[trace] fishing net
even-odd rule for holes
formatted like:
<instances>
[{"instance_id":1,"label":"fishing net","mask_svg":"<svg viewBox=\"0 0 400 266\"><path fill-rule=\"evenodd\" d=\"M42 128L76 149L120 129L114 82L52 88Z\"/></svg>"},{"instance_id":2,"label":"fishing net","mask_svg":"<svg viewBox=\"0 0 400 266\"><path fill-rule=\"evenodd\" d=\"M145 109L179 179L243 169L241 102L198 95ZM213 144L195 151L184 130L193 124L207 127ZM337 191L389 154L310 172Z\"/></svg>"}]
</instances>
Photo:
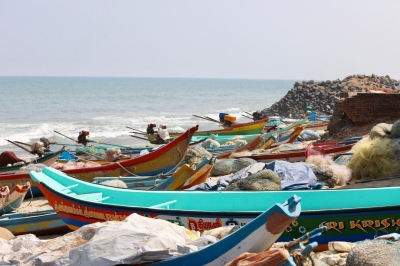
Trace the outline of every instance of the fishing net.
<instances>
[{"instance_id":1,"label":"fishing net","mask_svg":"<svg viewBox=\"0 0 400 266\"><path fill-rule=\"evenodd\" d=\"M244 190L251 191L281 190L280 182L280 178L274 171L267 169L263 169L243 179L237 179L232 182L225 190L232 191L240 191Z\"/></svg>"},{"instance_id":2,"label":"fishing net","mask_svg":"<svg viewBox=\"0 0 400 266\"><path fill-rule=\"evenodd\" d=\"M80 147L76 149L76 153L77 155L86 154L102 155L103 157L105 156L105 152L104 149L98 149L93 146L88 147L84 146L86 147Z\"/></svg>"},{"instance_id":3,"label":"fishing net","mask_svg":"<svg viewBox=\"0 0 400 266\"><path fill-rule=\"evenodd\" d=\"M188 149L185 154L182 164L186 164L199 163L204 159L202 158L212 158L212 155L207 150L200 146L196 146L196 147L192 149Z\"/></svg>"},{"instance_id":4,"label":"fishing net","mask_svg":"<svg viewBox=\"0 0 400 266\"><path fill-rule=\"evenodd\" d=\"M232 172L235 173L244 168L255 163L257 163L257 161L253 159L249 158L239 158L234 160L232 166Z\"/></svg>"},{"instance_id":5,"label":"fishing net","mask_svg":"<svg viewBox=\"0 0 400 266\"><path fill-rule=\"evenodd\" d=\"M211 139L208 139L204 141L201 145L201 147L202 147L206 149L215 149L220 147L221 146L219 142L215 140Z\"/></svg>"},{"instance_id":6,"label":"fishing net","mask_svg":"<svg viewBox=\"0 0 400 266\"><path fill-rule=\"evenodd\" d=\"M380 123L373 127L370 132L370 138L381 137L381 138L385 137L389 137L390 133L391 135L391 130L392 126L388 124L384 123Z\"/></svg>"},{"instance_id":7,"label":"fishing net","mask_svg":"<svg viewBox=\"0 0 400 266\"><path fill-rule=\"evenodd\" d=\"M102 185L114 187L121 188L128 188L125 182L124 182L120 180L109 180L99 183Z\"/></svg>"},{"instance_id":8,"label":"fishing net","mask_svg":"<svg viewBox=\"0 0 400 266\"><path fill-rule=\"evenodd\" d=\"M376 138L365 138L360 141L352 148L353 154L350 163L346 166L351 169L353 174L353 178L360 179L370 179L390 177L400 172L400 163L399 158L394 155L400 153L400 146L396 145L397 141L392 139L375 137Z\"/></svg>"},{"instance_id":9,"label":"fishing net","mask_svg":"<svg viewBox=\"0 0 400 266\"><path fill-rule=\"evenodd\" d=\"M346 166L351 160L352 156L353 155L343 155L339 156L335 161L335 164L342 165Z\"/></svg>"},{"instance_id":10,"label":"fishing net","mask_svg":"<svg viewBox=\"0 0 400 266\"><path fill-rule=\"evenodd\" d=\"M357 266L361 265L365 266L396 265L400 265L400 243L384 240L380 240L377 239L373 240L366 240L358 244L352 248L347 258L346 266Z\"/></svg>"},{"instance_id":11,"label":"fishing net","mask_svg":"<svg viewBox=\"0 0 400 266\"><path fill-rule=\"evenodd\" d=\"M29 164L29 165L22 167L16 172L17 174L24 173L28 173L32 171L38 172L42 172L42 170L46 167L48 167L44 164Z\"/></svg>"},{"instance_id":12,"label":"fishing net","mask_svg":"<svg viewBox=\"0 0 400 266\"><path fill-rule=\"evenodd\" d=\"M390 138L395 139L396 139L400 138L400 120L397 120L392 126L390 136Z\"/></svg>"},{"instance_id":13,"label":"fishing net","mask_svg":"<svg viewBox=\"0 0 400 266\"><path fill-rule=\"evenodd\" d=\"M227 175L231 173L235 173L244 168L248 166L257 162L253 159L247 158L240 158L238 159L231 159L217 160L211 172L212 177L213 176L218 176Z\"/></svg>"},{"instance_id":14,"label":"fishing net","mask_svg":"<svg viewBox=\"0 0 400 266\"><path fill-rule=\"evenodd\" d=\"M234 143L237 148L239 148L245 146L247 143L247 141L243 140L235 140Z\"/></svg>"},{"instance_id":15,"label":"fishing net","mask_svg":"<svg viewBox=\"0 0 400 266\"><path fill-rule=\"evenodd\" d=\"M211 171L211 175L214 176L219 176L226 175L232 173L232 169L233 163L235 159L225 159L223 160L217 160L214 165L213 169Z\"/></svg>"},{"instance_id":16,"label":"fishing net","mask_svg":"<svg viewBox=\"0 0 400 266\"><path fill-rule=\"evenodd\" d=\"M329 166L321 165L319 166L311 164L307 164L312 170L316 176L317 178L317 182L321 183L330 188L332 188L341 183L342 183L342 178L332 170Z\"/></svg>"}]
</instances>

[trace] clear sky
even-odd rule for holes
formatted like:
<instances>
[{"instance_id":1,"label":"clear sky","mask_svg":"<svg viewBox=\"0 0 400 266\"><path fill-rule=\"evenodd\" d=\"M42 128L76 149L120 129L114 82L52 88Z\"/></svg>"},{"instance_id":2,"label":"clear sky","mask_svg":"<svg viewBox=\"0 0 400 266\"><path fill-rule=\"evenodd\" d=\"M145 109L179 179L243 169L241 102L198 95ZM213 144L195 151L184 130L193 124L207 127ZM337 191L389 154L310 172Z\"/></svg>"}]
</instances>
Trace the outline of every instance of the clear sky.
<instances>
[{"instance_id":1,"label":"clear sky","mask_svg":"<svg viewBox=\"0 0 400 266\"><path fill-rule=\"evenodd\" d=\"M212 0L153 1L149 0L138 1L70 0L66 1L42 0L29 1L11 0L0 0L0 76L94 76L232 78L283 79L342 79L351 74L368 74L387 75L400 80L400 1L338 0L284 0L243 1L229 0L224 1Z\"/></svg>"}]
</instances>

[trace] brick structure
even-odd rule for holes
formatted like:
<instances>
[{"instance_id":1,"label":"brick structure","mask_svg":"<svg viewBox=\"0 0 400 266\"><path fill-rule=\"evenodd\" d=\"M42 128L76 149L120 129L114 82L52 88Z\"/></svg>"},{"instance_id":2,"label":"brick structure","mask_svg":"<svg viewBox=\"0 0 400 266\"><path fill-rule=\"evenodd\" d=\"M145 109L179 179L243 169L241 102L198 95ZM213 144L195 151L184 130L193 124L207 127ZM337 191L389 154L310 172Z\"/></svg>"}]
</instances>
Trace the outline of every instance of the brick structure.
<instances>
[{"instance_id":1,"label":"brick structure","mask_svg":"<svg viewBox=\"0 0 400 266\"><path fill-rule=\"evenodd\" d=\"M400 119L400 94L371 93L359 93L354 96L347 98L345 98L342 102L338 102L336 106L337 111L342 112L355 124L360 124L369 123L374 121L378 121L385 122L385 120L395 120Z\"/></svg>"}]
</instances>

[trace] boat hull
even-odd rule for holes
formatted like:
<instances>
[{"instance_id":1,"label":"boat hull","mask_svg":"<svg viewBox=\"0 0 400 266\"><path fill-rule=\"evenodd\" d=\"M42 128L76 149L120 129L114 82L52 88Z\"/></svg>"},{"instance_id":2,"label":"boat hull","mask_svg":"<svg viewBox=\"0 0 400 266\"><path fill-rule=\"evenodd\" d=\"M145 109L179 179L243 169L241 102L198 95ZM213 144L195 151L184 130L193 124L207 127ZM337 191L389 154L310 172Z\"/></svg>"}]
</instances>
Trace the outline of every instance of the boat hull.
<instances>
[{"instance_id":1,"label":"boat hull","mask_svg":"<svg viewBox=\"0 0 400 266\"><path fill-rule=\"evenodd\" d=\"M46 155L42 157L31 159L31 162L26 163L22 164L14 165L0 168L0 173L8 173L17 171L23 167L26 166L31 163L36 164L43 164L47 166L52 166L57 160L60 155L64 150L64 148L62 148L62 149L56 152Z\"/></svg>"},{"instance_id":2,"label":"boat hull","mask_svg":"<svg viewBox=\"0 0 400 266\"><path fill-rule=\"evenodd\" d=\"M74 190L68 190L74 180L64 182L65 188L62 193L52 188L57 183L52 183L51 179L42 179L43 173L33 173L33 179L37 181L40 189L61 218L71 229L76 229L86 224L111 220L123 220L132 213L136 213L149 217L167 220L184 226L191 230L202 231L228 225L236 225L243 226L262 213L263 210L277 202L282 202L295 193L302 198L302 212L299 218L288 226L279 241L288 241L300 236L318 227L327 226L328 231L317 239L320 249L326 249L329 241L360 241L381 234L394 233L400 225L400 206L398 198L400 187L363 189L321 190L276 191L260 192L204 192L194 191L166 192L134 191L111 188L103 188L97 185L89 184L87 188L81 187L87 194L76 196L68 196L75 194ZM115 198L119 194L124 194L125 205L106 202ZM69 179L59 175L59 183ZM78 183L77 188L83 184Z\"/></svg>"},{"instance_id":3,"label":"boat hull","mask_svg":"<svg viewBox=\"0 0 400 266\"><path fill-rule=\"evenodd\" d=\"M30 182L28 180L23 186L19 185L16 185L12 187L8 193L5 193L8 195L1 195L0 200L0 215L11 212L19 208L23 202L24 198L31 186Z\"/></svg>"},{"instance_id":4,"label":"boat hull","mask_svg":"<svg viewBox=\"0 0 400 266\"><path fill-rule=\"evenodd\" d=\"M271 162L277 160L281 160L291 162L296 162L305 161L307 156L306 149L302 149L297 151L290 151L275 153L263 153L241 156L236 158L251 158L260 162ZM328 147L323 149L323 153L319 153L325 155L330 155L341 154L351 150L354 144L345 145L341 146L336 145L333 147Z\"/></svg>"},{"instance_id":5,"label":"boat hull","mask_svg":"<svg viewBox=\"0 0 400 266\"><path fill-rule=\"evenodd\" d=\"M7 229L15 235L29 234L42 235L64 232L70 230L66 224L61 220L57 213L53 210L45 210L43 211L37 211L26 213L14 213L3 215L0 219L0 226Z\"/></svg>"}]
</instances>

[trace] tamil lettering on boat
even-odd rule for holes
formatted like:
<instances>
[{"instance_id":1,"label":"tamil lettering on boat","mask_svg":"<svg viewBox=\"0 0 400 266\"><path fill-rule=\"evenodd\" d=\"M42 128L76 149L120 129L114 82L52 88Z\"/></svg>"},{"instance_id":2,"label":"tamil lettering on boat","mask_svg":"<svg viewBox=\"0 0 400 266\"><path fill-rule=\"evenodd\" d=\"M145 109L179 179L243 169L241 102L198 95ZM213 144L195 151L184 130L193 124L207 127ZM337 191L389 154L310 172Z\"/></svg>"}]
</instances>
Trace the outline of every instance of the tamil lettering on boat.
<instances>
[{"instance_id":1,"label":"tamil lettering on boat","mask_svg":"<svg viewBox=\"0 0 400 266\"><path fill-rule=\"evenodd\" d=\"M215 222L211 222L205 221L202 219L200 219L197 221L194 219L188 217L188 228L191 230L201 231L208 230L216 228L222 227L222 221L220 218L216 218Z\"/></svg>"},{"instance_id":2,"label":"tamil lettering on boat","mask_svg":"<svg viewBox=\"0 0 400 266\"><path fill-rule=\"evenodd\" d=\"M122 221L126 219L127 215L120 215L116 213L118 212L110 213L103 213L89 210L87 207L83 208L81 208L81 206L72 204L74 205L71 206L65 205L62 201L59 205L57 201L56 202L55 200L54 209L57 213L59 212L81 216L87 218L92 218L105 221Z\"/></svg>"}]
</instances>

